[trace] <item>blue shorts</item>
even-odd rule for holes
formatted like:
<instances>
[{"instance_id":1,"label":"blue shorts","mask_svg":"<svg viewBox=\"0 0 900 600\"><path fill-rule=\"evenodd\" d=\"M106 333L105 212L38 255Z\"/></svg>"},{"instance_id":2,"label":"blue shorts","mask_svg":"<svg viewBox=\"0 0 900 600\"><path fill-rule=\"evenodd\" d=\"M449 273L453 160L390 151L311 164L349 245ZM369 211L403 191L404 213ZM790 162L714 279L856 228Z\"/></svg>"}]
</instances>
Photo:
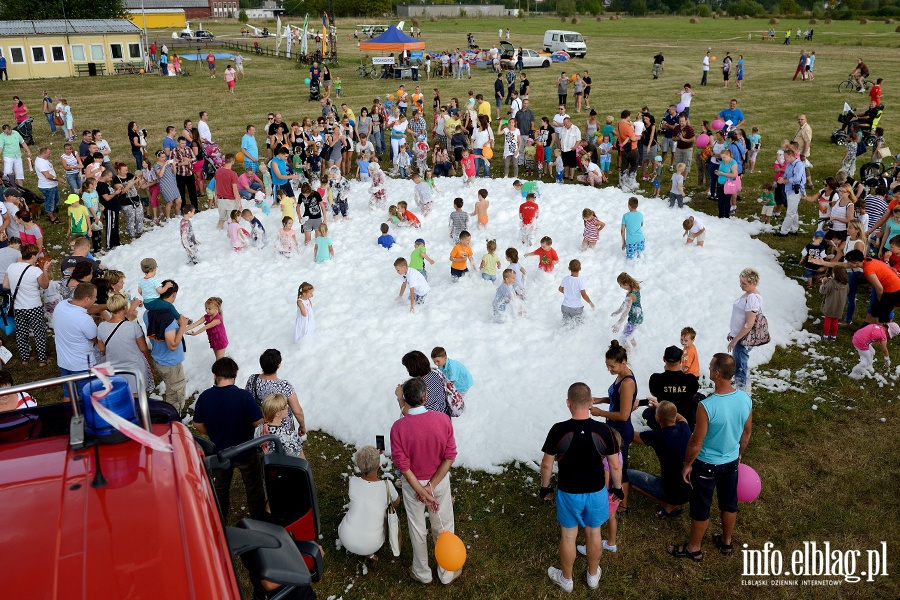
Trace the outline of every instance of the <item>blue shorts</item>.
<instances>
[{"instance_id":1,"label":"blue shorts","mask_svg":"<svg viewBox=\"0 0 900 600\"><path fill-rule=\"evenodd\" d=\"M817 275L821 273L819 268L813 269L808 268L804 268L804 274L805 278L813 278Z\"/></svg>"},{"instance_id":2,"label":"blue shorts","mask_svg":"<svg viewBox=\"0 0 900 600\"><path fill-rule=\"evenodd\" d=\"M581 494L571 494L557 490L556 498L557 510L557 520L563 528L587 527L599 528L609 519L609 501L607 491L605 487L598 492Z\"/></svg>"},{"instance_id":3,"label":"blue shorts","mask_svg":"<svg viewBox=\"0 0 900 600\"><path fill-rule=\"evenodd\" d=\"M653 186L655 189L659 189L661 186L661 181L658 180L654 180L653 185Z\"/></svg>"},{"instance_id":4,"label":"blue shorts","mask_svg":"<svg viewBox=\"0 0 900 600\"><path fill-rule=\"evenodd\" d=\"M643 253L645 249L644 244L644 240L639 242L630 244L626 243L626 259L631 259L635 258L638 254Z\"/></svg>"}]
</instances>

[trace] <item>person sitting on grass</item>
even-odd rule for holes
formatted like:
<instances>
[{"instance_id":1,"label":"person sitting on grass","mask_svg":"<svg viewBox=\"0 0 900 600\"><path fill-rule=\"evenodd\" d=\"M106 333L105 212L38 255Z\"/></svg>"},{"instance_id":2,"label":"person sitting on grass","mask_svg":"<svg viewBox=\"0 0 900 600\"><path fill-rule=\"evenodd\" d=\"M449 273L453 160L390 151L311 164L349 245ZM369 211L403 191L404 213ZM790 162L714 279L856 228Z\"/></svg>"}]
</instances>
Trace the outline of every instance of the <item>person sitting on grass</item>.
<instances>
[{"instance_id":1,"label":"person sitting on grass","mask_svg":"<svg viewBox=\"0 0 900 600\"><path fill-rule=\"evenodd\" d=\"M653 448L660 463L660 476L629 468L628 477L631 488L657 502L663 506L654 514L661 519L678 516L683 512L682 506L690 499L690 487L681 479L681 471L687 446L691 433L687 420L677 412L675 405L671 402L664 400L658 404L654 414L660 430L635 432L633 443L641 444Z\"/></svg>"}]
</instances>

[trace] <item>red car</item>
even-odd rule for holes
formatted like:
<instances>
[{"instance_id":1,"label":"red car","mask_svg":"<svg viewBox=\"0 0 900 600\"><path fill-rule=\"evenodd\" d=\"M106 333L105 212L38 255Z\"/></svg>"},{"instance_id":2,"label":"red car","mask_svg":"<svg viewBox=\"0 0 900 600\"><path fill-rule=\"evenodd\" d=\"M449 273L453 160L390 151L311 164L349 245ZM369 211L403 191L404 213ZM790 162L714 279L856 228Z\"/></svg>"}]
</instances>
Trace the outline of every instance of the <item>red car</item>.
<instances>
[{"instance_id":1,"label":"red car","mask_svg":"<svg viewBox=\"0 0 900 600\"><path fill-rule=\"evenodd\" d=\"M235 574L233 558L242 557L256 590L301 589L318 580L323 569L321 550L315 543L319 529L318 510L311 471L305 460L276 453L264 455L265 478L274 524L244 519L235 527L224 526L210 477L228 464L228 457L262 441L264 437L217 453L209 441L196 439L187 427L167 413L167 405L155 409L142 393L136 413L143 428L171 446L172 452L157 451L118 434L90 436L80 403L62 403L0 414L0 551L8 558L4 576L4 596L12 598L75 598L89 600L136 598L240 599L242 594ZM6 394L88 380L90 374L67 376L3 389ZM143 390L140 373L128 372L139 378L137 388Z\"/></svg>"}]
</instances>

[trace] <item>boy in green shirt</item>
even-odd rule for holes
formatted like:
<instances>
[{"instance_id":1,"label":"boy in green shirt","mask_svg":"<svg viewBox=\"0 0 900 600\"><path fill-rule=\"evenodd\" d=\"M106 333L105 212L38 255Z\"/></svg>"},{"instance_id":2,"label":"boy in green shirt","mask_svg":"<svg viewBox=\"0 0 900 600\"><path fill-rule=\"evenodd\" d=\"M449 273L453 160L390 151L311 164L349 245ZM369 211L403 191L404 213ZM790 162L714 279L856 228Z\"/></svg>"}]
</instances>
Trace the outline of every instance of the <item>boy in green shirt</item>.
<instances>
[{"instance_id":1,"label":"boy in green shirt","mask_svg":"<svg viewBox=\"0 0 900 600\"><path fill-rule=\"evenodd\" d=\"M427 281L427 275L424 262L426 260L432 265L436 263L426 253L425 243L424 239L420 238L415 241L415 247L411 255L409 263L409 267L420 271Z\"/></svg>"},{"instance_id":2,"label":"boy in green shirt","mask_svg":"<svg viewBox=\"0 0 900 600\"><path fill-rule=\"evenodd\" d=\"M82 203L78 195L73 193L67 197L65 204L69 206L68 211L71 235L79 235L88 236L90 227L90 214L88 210Z\"/></svg>"},{"instance_id":3,"label":"boy in green shirt","mask_svg":"<svg viewBox=\"0 0 900 600\"><path fill-rule=\"evenodd\" d=\"M775 198L772 190L773 185L770 181L763 186L763 190L758 200L762 205L760 221L769 225L773 214L775 205Z\"/></svg>"}]
</instances>

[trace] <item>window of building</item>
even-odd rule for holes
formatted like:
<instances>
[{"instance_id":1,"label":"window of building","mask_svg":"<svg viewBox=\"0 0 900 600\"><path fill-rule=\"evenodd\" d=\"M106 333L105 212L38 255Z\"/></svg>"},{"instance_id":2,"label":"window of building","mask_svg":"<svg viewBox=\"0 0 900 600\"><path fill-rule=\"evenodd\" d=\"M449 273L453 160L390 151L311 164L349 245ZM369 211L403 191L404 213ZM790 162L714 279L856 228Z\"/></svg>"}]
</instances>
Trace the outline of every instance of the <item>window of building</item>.
<instances>
[{"instance_id":1,"label":"window of building","mask_svg":"<svg viewBox=\"0 0 900 600\"><path fill-rule=\"evenodd\" d=\"M110 44L111 59L116 60L122 60L124 56L123 53L123 49L122 44L118 43Z\"/></svg>"},{"instance_id":2,"label":"window of building","mask_svg":"<svg viewBox=\"0 0 900 600\"><path fill-rule=\"evenodd\" d=\"M102 44L90 44L90 57L91 61L100 61L104 60L104 50Z\"/></svg>"},{"instance_id":3,"label":"window of building","mask_svg":"<svg viewBox=\"0 0 900 600\"><path fill-rule=\"evenodd\" d=\"M141 45L138 43L129 43L128 46L129 54L129 58L134 59L141 59L142 57Z\"/></svg>"},{"instance_id":4,"label":"window of building","mask_svg":"<svg viewBox=\"0 0 900 600\"><path fill-rule=\"evenodd\" d=\"M65 62L66 58L64 48L63 46L50 46L51 54L51 58L53 62Z\"/></svg>"},{"instance_id":5,"label":"window of building","mask_svg":"<svg viewBox=\"0 0 900 600\"><path fill-rule=\"evenodd\" d=\"M24 47L18 47L14 46L9 48L10 61L14 64L23 64L26 62L25 59Z\"/></svg>"},{"instance_id":6,"label":"window of building","mask_svg":"<svg viewBox=\"0 0 900 600\"><path fill-rule=\"evenodd\" d=\"M85 48L83 44L74 44L70 46L72 60L76 62L82 61L86 61Z\"/></svg>"},{"instance_id":7,"label":"window of building","mask_svg":"<svg viewBox=\"0 0 900 600\"><path fill-rule=\"evenodd\" d=\"M47 61L45 50L44 46L31 46L30 48L32 55L32 63L46 63Z\"/></svg>"}]
</instances>

